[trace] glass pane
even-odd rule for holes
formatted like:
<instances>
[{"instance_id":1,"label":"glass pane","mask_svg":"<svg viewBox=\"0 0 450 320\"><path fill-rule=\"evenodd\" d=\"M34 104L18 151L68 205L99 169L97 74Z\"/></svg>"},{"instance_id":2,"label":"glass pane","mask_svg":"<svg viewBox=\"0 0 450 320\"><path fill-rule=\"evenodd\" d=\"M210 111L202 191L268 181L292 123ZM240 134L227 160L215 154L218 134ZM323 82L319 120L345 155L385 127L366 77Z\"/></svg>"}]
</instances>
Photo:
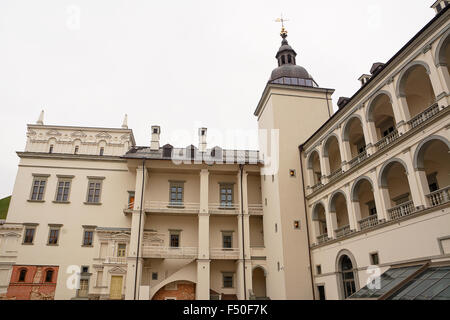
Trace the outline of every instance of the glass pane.
<instances>
[{"instance_id":1,"label":"glass pane","mask_svg":"<svg viewBox=\"0 0 450 320\"><path fill-rule=\"evenodd\" d=\"M444 290L435 297L434 296L433 300L450 300L450 287L446 287L448 288Z\"/></svg>"},{"instance_id":2,"label":"glass pane","mask_svg":"<svg viewBox=\"0 0 450 320\"><path fill-rule=\"evenodd\" d=\"M429 300L436 295L446 288L450 285L450 279L442 279L436 283L416 298L416 300Z\"/></svg>"}]
</instances>

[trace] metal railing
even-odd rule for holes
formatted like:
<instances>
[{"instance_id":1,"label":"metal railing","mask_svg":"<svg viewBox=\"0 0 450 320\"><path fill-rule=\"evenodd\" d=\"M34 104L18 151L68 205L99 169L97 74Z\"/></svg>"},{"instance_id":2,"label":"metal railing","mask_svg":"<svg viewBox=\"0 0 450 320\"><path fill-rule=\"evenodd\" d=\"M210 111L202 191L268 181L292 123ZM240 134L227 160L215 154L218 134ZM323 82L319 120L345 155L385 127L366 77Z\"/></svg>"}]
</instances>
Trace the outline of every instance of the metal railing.
<instances>
[{"instance_id":1,"label":"metal railing","mask_svg":"<svg viewBox=\"0 0 450 320\"><path fill-rule=\"evenodd\" d=\"M210 248L210 258L215 259L238 259L239 257L239 249L237 248Z\"/></svg>"},{"instance_id":2,"label":"metal railing","mask_svg":"<svg viewBox=\"0 0 450 320\"><path fill-rule=\"evenodd\" d=\"M125 257L113 257L109 256L111 257L106 257L106 259L104 261L105 264L127 264L127 258Z\"/></svg>"},{"instance_id":3,"label":"metal railing","mask_svg":"<svg viewBox=\"0 0 450 320\"><path fill-rule=\"evenodd\" d=\"M346 226L341 227L335 230L336 239L337 238L339 238L351 233L352 233L352 230L350 229L350 225L346 225Z\"/></svg>"},{"instance_id":4,"label":"metal railing","mask_svg":"<svg viewBox=\"0 0 450 320\"><path fill-rule=\"evenodd\" d=\"M427 120L432 117L440 111L437 103L435 103L429 107L425 110L419 114L415 116L410 120L409 119L408 123L411 129L416 127Z\"/></svg>"},{"instance_id":5,"label":"metal railing","mask_svg":"<svg viewBox=\"0 0 450 320\"><path fill-rule=\"evenodd\" d=\"M263 213L263 205L261 204L249 204L248 207L248 211L250 215L262 215Z\"/></svg>"},{"instance_id":6,"label":"metal railing","mask_svg":"<svg viewBox=\"0 0 450 320\"><path fill-rule=\"evenodd\" d=\"M389 209L388 210L389 217L391 220L395 220L400 218L406 216L410 215L415 212L415 209L413 201L409 201Z\"/></svg>"},{"instance_id":7,"label":"metal railing","mask_svg":"<svg viewBox=\"0 0 450 320\"><path fill-rule=\"evenodd\" d=\"M144 207L145 211L154 212L180 213L198 213L200 209L200 204L198 203L173 202L156 201L146 201Z\"/></svg>"},{"instance_id":8,"label":"metal railing","mask_svg":"<svg viewBox=\"0 0 450 320\"><path fill-rule=\"evenodd\" d=\"M379 150L380 150L384 148L388 145L395 141L399 136L398 130L395 129L395 130L386 136L381 139L376 143L375 144L376 149Z\"/></svg>"},{"instance_id":9,"label":"metal railing","mask_svg":"<svg viewBox=\"0 0 450 320\"><path fill-rule=\"evenodd\" d=\"M211 203L213 204L209 204L208 208L210 213L215 214L238 214L240 210L240 205L237 203L228 204L222 203L215 203L217 204Z\"/></svg>"},{"instance_id":10,"label":"metal railing","mask_svg":"<svg viewBox=\"0 0 450 320\"><path fill-rule=\"evenodd\" d=\"M154 246L144 245L142 248L142 256L145 258L166 258L185 259L196 258L198 253L198 247L176 247Z\"/></svg>"},{"instance_id":11,"label":"metal railing","mask_svg":"<svg viewBox=\"0 0 450 320\"><path fill-rule=\"evenodd\" d=\"M446 187L441 189L433 192L427 195L426 197L428 198L429 206L432 207L440 205L446 203L450 201L450 195L449 193L450 189L450 185Z\"/></svg>"},{"instance_id":12,"label":"metal railing","mask_svg":"<svg viewBox=\"0 0 450 320\"><path fill-rule=\"evenodd\" d=\"M321 244L327 242L329 239L328 234L323 234L317 237L318 244Z\"/></svg>"},{"instance_id":13,"label":"metal railing","mask_svg":"<svg viewBox=\"0 0 450 320\"><path fill-rule=\"evenodd\" d=\"M363 161L367 158L367 150L365 150L359 154L351 160L350 159L349 164L350 168L351 168Z\"/></svg>"},{"instance_id":14,"label":"metal railing","mask_svg":"<svg viewBox=\"0 0 450 320\"><path fill-rule=\"evenodd\" d=\"M363 230L373 227L379 224L378 216L376 214L367 217L359 221L360 229Z\"/></svg>"}]
</instances>

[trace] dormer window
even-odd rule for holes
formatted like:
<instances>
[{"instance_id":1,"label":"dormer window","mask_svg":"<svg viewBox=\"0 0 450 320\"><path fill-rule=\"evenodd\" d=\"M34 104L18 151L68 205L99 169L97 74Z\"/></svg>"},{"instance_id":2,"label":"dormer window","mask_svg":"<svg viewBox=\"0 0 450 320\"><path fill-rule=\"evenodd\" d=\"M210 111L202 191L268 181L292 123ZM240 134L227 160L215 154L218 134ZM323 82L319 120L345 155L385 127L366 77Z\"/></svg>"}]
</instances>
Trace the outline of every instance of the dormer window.
<instances>
[{"instance_id":1,"label":"dormer window","mask_svg":"<svg viewBox=\"0 0 450 320\"><path fill-rule=\"evenodd\" d=\"M281 58L282 64L285 64L285 56L282 56Z\"/></svg>"},{"instance_id":2,"label":"dormer window","mask_svg":"<svg viewBox=\"0 0 450 320\"><path fill-rule=\"evenodd\" d=\"M154 134L157 134L158 133L158 129L156 128L154 128L153 131Z\"/></svg>"},{"instance_id":3,"label":"dormer window","mask_svg":"<svg viewBox=\"0 0 450 320\"><path fill-rule=\"evenodd\" d=\"M289 64L293 62L292 61L291 55L288 55L288 62Z\"/></svg>"}]
</instances>

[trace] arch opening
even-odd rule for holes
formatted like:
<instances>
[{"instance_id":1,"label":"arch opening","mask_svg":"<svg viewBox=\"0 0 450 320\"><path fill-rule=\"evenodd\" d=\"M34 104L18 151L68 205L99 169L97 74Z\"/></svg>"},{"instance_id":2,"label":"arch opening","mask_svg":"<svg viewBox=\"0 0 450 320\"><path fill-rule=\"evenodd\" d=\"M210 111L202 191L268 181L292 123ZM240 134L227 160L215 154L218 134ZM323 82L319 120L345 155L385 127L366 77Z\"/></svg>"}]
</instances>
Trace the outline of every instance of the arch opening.
<instances>
[{"instance_id":1,"label":"arch opening","mask_svg":"<svg viewBox=\"0 0 450 320\"><path fill-rule=\"evenodd\" d=\"M308 160L308 169L309 169L312 176L311 180L314 186L319 184L321 183L322 175L319 155L317 151L313 151Z\"/></svg>"},{"instance_id":2,"label":"arch opening","mask_svg":"<svg viewBox=\"0 0 450 320\"><path fill-rule=\"evenodd\" d=\"M343 192L340 191L335 193L332 197L330 201L330 212L335 213L336 217L336 223L337 227L336 232L340 229L347 228L349 228L349 219L347 205L347 201L343 193ZM339 234L336 235L339 236Z\"/></svg>"},{"instance_id":3,"label":"arch opening","mask_svg":"<svg viewBox=\"0 0 450 320\"><path fill-rule=\"evenodd\" d=\"M341 154L340 152L339 143L337 137L333 135L328 138L325 144L324 149L324 156L328 158L328 162L330 170L331 175L332 175L340 170L341 170L342 164Z\"/></svg>"},{"instance_id":4,"label":"arch opening","mask_svg":"<svg viewBox=\"0 0 450 320\"><path fill-rule=\"evenodd\" d=\"M411 193L407 176L407 171L406 166L401 160L395 159L384 165L381 171L380 176L380 186L387 192L388 200L388 208L398 207L398 206L407 204L408 203L412 204Z\"/></svg>"},{"instance_id":5,"label":"arch opening","mask_svg":"<svg viewBox=\"0 0 450 320\"><path fill-rule=\"evenodd\" d=\"M395 130L396 126L392 105L390 97L385 93L380 94L374 99L369 107L368 120L373 123L375 127L376 137L378 141L390 134Z\"/></svg>"},{"instance_id":6,"label":"arch opening","mask_svg":"<svg viewBox=\"0 0 450 320\"><path fill-rule=\"evenodd\" d=\"M352 159L363 153L366 149L366 141L363 130L362 124L360 118L356 117L352 117L347 123L344 129L344 141L349 144L350 150L351 155Z\"/></svg>"},{"instance_id":7,"label":"arch opening","mask_svg":"<svg viewBox=\"0 0 450 320\"><path fill-rule=\"evenodd\" d=\"M258 301L260 299L264 299L267 297L266 284L266 273L265 271L262 267L258 266L253 269L252 274L252 281L253 293Z\"/></svg>"}]
</instances>

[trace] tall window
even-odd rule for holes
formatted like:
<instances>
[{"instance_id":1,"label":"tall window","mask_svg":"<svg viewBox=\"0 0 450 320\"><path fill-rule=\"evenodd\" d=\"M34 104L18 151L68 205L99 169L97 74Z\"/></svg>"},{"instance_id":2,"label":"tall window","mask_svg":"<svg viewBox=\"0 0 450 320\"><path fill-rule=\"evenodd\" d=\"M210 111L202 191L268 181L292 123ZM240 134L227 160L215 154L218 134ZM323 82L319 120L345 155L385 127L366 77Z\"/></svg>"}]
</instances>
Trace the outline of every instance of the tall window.
<instances>
[{"instance_id":1,"label":"tall window","mask_svg":"<svg viewBox=\"0 0 450 320\"><path fill-rule=\"evenodd\" d=\"M78 154L79 150L79 146L75 146L74 153L76 156Z\"/></svg>"},{"instance_id":2,"label":"tall window","mask_svg":"<svg viewBox=\"0 0 450 320\"><path fill-rule=\"evenodd\" d=\"M83 239L83 246L92 246L93 242L93 230L84 230Z\"/></svg>"},{"instance_id":3,"label":"tall window","mask_svg":"<svg viewBox=\"0 0 450 320\"><path fill-rule=\"evenodd\" d=\"M349 257L345 254L341 259L340 268L341 266L342 281L343 286L344 298L347 298L353 294L356 290L354 274L353 266L351 261Z\"/></svg>"},{"instance_id":4,"label":"tall window","mask_svg":"<svg viewBox=\"0 0 450 320\"><path fill-rule=\"evenodd\" d=\"M35 227L26 227L25 230L24 234L24 238L23 243L26 244L32 244L34 239L35 231Z\"/></svg>"},{"instance_id":5,"label":"tall window","mask_svg":"<svg viewBox=\"0 0 450 320\"><path fill-rule=\"evenodd\" d=\"M50 145L49 149L49 153L52 154L53 152L54 146L52 145Z\"/></svg>"},{"instance_id":6,"label":"tall window","mask_svg":"<svg viewBox=\"0 0 450 320\"><path fill-rule=\"evenodd\" d=\"M233 185L227 184L221 184L220 187L220 201L221 207L232 207L233 203Z\"/></svg>"},{"instance_id":7,"label":"tall window","mask_svg":"<svg viewBox=\"0 0 450 320\"><path fill-rule=\"evenodd\" d=\"M126 244L118 244L117 255L117 257L125 257L126 255Z\"/></svg>"},{"instance_id":8,"label":"tall window","mask_svg":"<svg viewBox=\"0 0 450 320\"><path fill-rule=\"evenodd\" d=\"M178 231L171 231L170 234L170 247L177 248L180 246L180 232Z\"/></svg>"},{"instance_id":9,"label":"tall window","mask_svg":"<svg viewBox=\"0 0 450 320\"><path fill-rule=\"evenodd\" d=\"M104 147L101 147L100 150L99 155L102 156L104 155Z\"/></svg>"},{"instance_id":10,"label":"tall window","mask_svg":"<svg viewBox=\"0 0 450 320\"><path fill-rule=\"evenodd\" d=\"M128 209L133 209L135 200L135 192L133 191L129 191L128 194Z\"/></svg>"},{"instance_id":11,"label":"tall window","mask_svg":"<svg viewBox=\"0 0 450 320\"><path fill-rule=\"evenodd\" d=\"M88 193L87 202L90 203L100 203L100 198L102 183L100 180L89 180L88 187Z\"/></svg>"},{"instance_id":12,"label":"tall window","mask_svg":"<svg viewBox=\"0 0 450 320\"><path fill-rule=\"evenodd\" d=\"M50 269L51 270L47 270L46 273L45 278L45 282L52 282L54 271Z\"/></svg>"},{"instance_id":13,"label":"tall window","mask_svg":"<svg viewBox=\"0 0 450 320\"><path fill-rule=\"evenodd\" d=\"M58 244L59 234L60 229L58 228L50 228L48 241L48 245L56 245Z\"/></svg>"},{"instance_id":14,"label":"tall window","mask_svg":"<svg viewBox=\"0 0 450 320\"><path fill-rule=\"evenodd\" d=\"M27 274L27 270L25 269L21 269L19 275L18 282L25 282L26 274Z\"/></svg>"},{"instance_id":15,"label":"tall window","mask_svg":"<svg viewBox=\"0 0 450 320\"><path fill-rule=\"evenodd\" d=\"M57 189L56 200L58 202L67 202L68 200L70 189L71 181L64 180L60 180L58 183Z\"/></svg>"},{"instance_id":16,"label":"tall window","mask_svg":"<svg viewBox=\"0 0 450 320\"><path fill-rule=\"evenodd\" d=\"M222 235L223 248L226 249L231 249L232 247L232 233L230 232L223 232Z\"/></svg>"},{"instance_id":17,"label":"tall window","mask_svg":"<svg viewBox=\"0 0 450 320\"><path fill-rule=\"evenodd\" d=\"M38 201L42 201L43 199L47 179L43 177L35 177L33 183L31 196L31 200Z\"/></svg>"},{"instance_id":18,"label":"tall window","mask_svg":"<svg viewBox=\"0 0 450 320\"><path fill-rule=\"evenodd\" d=\"M170 204L173 205L182 205L183 201L183 189L184 183L180 182L171 182L170 187Z\"/></svg>"}]
</instances>

